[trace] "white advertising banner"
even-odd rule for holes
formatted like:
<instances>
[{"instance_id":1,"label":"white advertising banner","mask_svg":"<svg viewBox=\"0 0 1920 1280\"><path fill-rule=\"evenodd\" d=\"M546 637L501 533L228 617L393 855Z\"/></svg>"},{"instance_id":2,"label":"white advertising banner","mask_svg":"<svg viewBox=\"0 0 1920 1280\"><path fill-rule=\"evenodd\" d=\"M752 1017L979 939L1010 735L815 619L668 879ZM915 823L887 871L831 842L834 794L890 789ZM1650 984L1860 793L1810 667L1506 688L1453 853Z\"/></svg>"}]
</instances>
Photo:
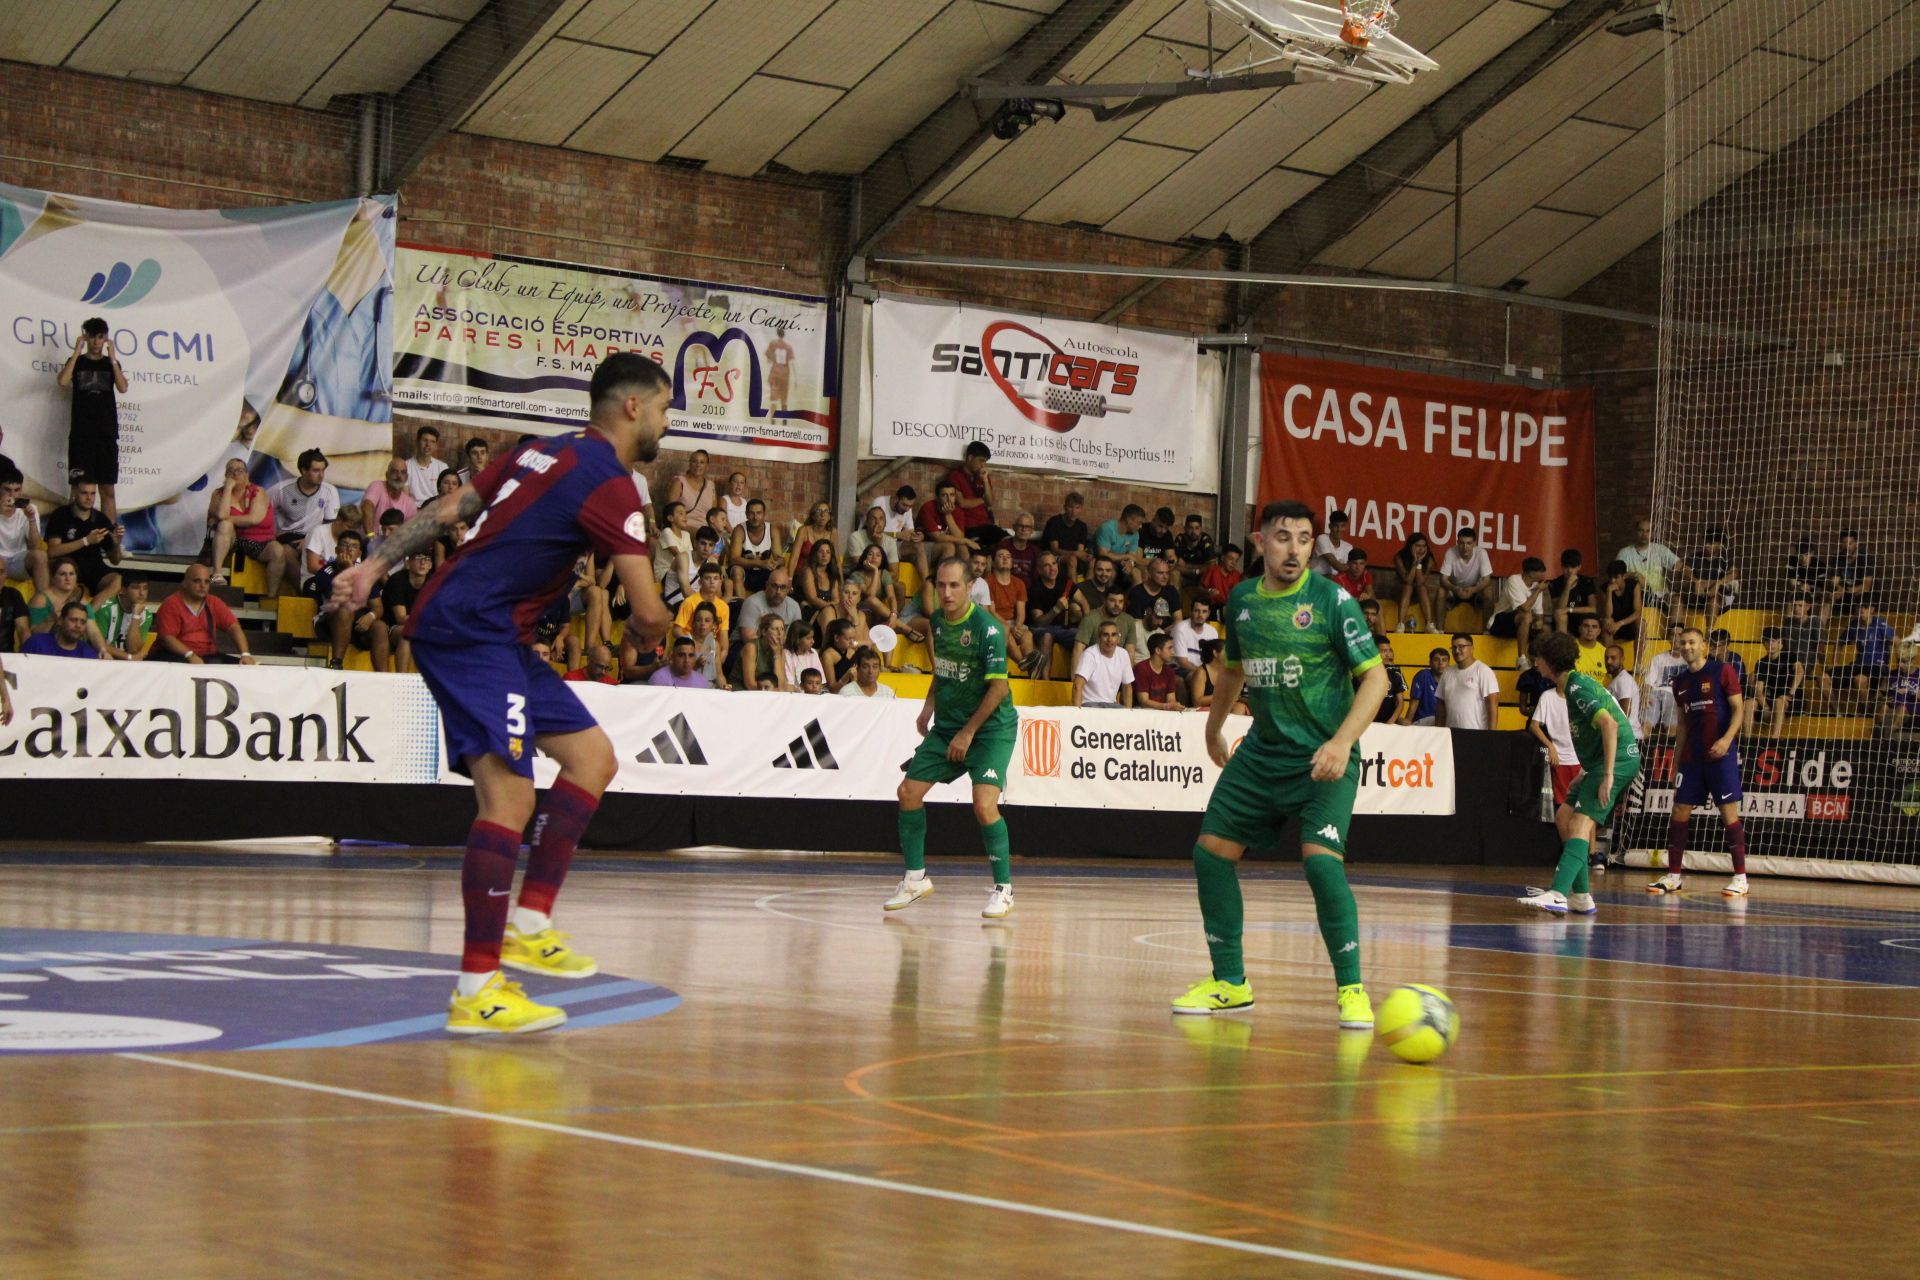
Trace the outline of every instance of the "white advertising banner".
<instances>
[{"instance_id":1,"label":"white advertising banner","mask_svg":"<svg viewBox=\"0 0 1920 1280\"><path fill-rule=\"evenodd\" d=\"M1195 470L1198 367L1196 343L1191 337L939 303L881 299L872 304L873 348L871 452L882 457L954 457L972 440L989 444L997 464L1169 486L1186 486Z\"/></svg>"},{"instance_id":2,"label":"white advertising banner","mask_svg":"<svg viewBox=\"0 0 1920 1280\"><path fill-rule=\"evenodd\" d=\"M191 779L242 782L431 783L441 775L439 719L431 696L418 678L311 669L98 661L7 655L6 671L15 711L12 723L0 728L0 775L100 779Z\"/></svg>"}]
</instances>

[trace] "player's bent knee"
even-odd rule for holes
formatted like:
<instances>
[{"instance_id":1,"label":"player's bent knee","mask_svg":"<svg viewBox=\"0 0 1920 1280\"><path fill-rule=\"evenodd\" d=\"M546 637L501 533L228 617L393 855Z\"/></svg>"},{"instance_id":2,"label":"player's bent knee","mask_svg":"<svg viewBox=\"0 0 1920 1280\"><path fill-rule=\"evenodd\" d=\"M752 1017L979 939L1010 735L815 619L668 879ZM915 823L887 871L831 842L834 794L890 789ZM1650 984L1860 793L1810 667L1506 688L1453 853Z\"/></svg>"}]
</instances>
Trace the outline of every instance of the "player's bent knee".
<instances>
[{"instance_id":1,"label":"player's bent knee","mask_svg":"<svg viewBox=\"0 0 1920 1280\"><path fill-rule=\"evenodd\" d=\"M1244 854L1245 846L1214 835L1202 834L1197 841L1198 845L1209 853L1228 861L1238 862Z\"/></svg>"}]
</instances>

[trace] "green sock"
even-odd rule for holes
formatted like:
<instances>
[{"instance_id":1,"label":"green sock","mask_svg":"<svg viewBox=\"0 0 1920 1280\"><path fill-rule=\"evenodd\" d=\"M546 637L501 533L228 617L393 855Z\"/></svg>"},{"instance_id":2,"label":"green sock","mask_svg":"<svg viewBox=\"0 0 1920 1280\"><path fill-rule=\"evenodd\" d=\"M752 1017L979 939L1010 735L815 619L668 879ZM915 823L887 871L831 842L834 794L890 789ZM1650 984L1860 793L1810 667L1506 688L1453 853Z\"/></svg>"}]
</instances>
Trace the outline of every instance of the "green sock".
<instances>
[{"instance_id":1,"label":"green sock","mask_svg":"<svg viewBox=\"0 0 1920 1280\"><path fill-rule=\"evenodd\" d=\"M1562 893L1588 891L1584 887L1576 889L1576 884L1585 885L1588 881L1587 863L1589 851L1589 843L1586 839L1574 838L1566 841L1553 880L1552 888Z\"/></svg>"},{"instance_id":2,"label":"green sock","mask_svg":"<svg viewBox=\"0 0 1920 1280\"><path fill-rule=\"evenodd\" d=\"M1590 870L1583 854L1583 860L1574 880L1572 893L1584 895L1590 893Z\"/></svg>"},{"instance_id":3,"label":"green sock","mask_svg":"<svg viewBox=\"0 0 1920 1280\"><path fill-rule=\"evenodd\" d=\"M981 825L981 832L987 855L991 865L995 885L1010 885L1010 841L1006 820L1002 817L991 824Z\"/></svg>"},{"instance_id":4,"label":"green sock","mask_svg":"<svg viewBox=\"0 0 1920 1280\"><path fill-rule=\"evenodd\" d=\"M925 808L904 809L899 810L898 825L900 844L908 871L923 871L925 867L925 839L927 827L927 817Z\"/></svg>"},{"instance_id":5,"label":"green sock","mask_svg":"<svg viewBox=\"0 0 1920 1280\"><path fill-rule=\"evenodd\" d=\"M1361 982L1361 967L1357 907L1340 858L1318 853L1304 858L1304 872L1314 898L1320 930L1335 972L1337 986L1345 986Z\"/></svg>"},{"instance_id":6,"label":"green sock","mask_svg":"<svg viewBox=\"0 0 1920 1280\"><path fill-rule=\"evenodd\" d=\"M1246 980L1242 947L1244 908L1235 864L1196 844L1193 853L1196 878L1205 934L1213 965L1213 976L1220 981L1241 985Z\"/></svg>"}]
</instances>

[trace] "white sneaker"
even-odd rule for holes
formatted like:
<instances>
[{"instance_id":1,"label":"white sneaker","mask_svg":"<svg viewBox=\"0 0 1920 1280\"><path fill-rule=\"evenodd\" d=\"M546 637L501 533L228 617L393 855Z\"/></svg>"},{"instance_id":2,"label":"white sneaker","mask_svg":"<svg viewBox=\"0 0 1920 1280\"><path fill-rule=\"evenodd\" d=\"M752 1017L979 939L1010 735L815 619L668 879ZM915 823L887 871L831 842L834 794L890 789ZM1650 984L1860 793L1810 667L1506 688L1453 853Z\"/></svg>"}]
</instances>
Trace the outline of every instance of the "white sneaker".
<instances>
[{"instance_id":1,"label":"white sneaker","mask_svg":"<svg viewBox=\"0 0 1920 1280\"><path fill-rule=\"evenodd\" d=\"M1647 892L1657 894L1676 894L1683 891L1682 877L1677 873L1669 873L1647 884Z\"/></svg>"},{"instance_id":2,"label":"white sneaker","mask_svg":"<svg viewBox=\"0 0 1920 1280\"><path fill-rule=\"evenodd\" d=\"M917 880L910 877L903 877L893 895L883 904L886 911L893 911L903 909L923 897L933 893L933 883L930 877L923 876Z\"/></svg>"},{"instance_id":3,"label":"white sneaker","mask_svg":"<svg viewBox=\"0 0 1920 1280\"><path fill-rule=\"evenodd\" d=\"M988 902L981 914L984 919L998 919L1006 917L1011 911L1013 906L1013 890L1010 884L996 884L991 888Z\"/></svg>"},{"instance_id":4,"label":"white sneaker","mask_svg":"<svg viewBox=\"0 0 1920 1280\"><path fill-rule=\"evenodd\" d=\"M1569 913L1588 917L1597 913L1597 906L1593 897L1590 893L1585 894L1571 893L1566 896L1566 907Z\"/></svg>"},{"instance_id":5,"label":"white sneaker","mask_svg":"<svg viewBox=\"0 0 1920 1280\"><path fill-rule=\"evenodd\" d=\"M1521 904L1556 915L1566 915L1569 909L1569 899L1559 892L1549 889L1531 889L1527 894L1516 899Z\"/></svg>"},{"instance_id":6,"label":"white sneaker","mask_svg":"<svg viewBox=\"0 0 1920 1280\"><path fill-rule=\"evenodd\" d=\"M1743 897L1748 895L1749 891L1747 876L1742 873L1734 876L1722 891L1724 897Z\"/></svg>"}]
</instances>

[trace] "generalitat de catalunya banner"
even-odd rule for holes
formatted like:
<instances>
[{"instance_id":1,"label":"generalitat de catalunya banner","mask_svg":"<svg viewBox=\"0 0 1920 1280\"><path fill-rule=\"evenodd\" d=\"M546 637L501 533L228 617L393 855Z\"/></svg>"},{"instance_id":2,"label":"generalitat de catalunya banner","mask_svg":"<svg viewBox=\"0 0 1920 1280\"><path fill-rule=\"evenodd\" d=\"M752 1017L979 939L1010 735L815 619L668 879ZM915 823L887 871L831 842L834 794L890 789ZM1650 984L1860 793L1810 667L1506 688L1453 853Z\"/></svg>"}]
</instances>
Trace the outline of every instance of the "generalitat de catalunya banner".
<instances>
[{"instance_id":1,"label":"generalitat de catalunya banner","mask_svg":"<svg viewBox=\"0 0 1920 1280\"><path fill-rule=\"evenodd\" d=\"M661 363L673 377L669 439L681 448L772 460L821 462L831 453L838 369L834 313L827 299L698 281L658 278L531 259L401 246L397 266L399 327L393 379L398 406L477 425L515 424L539 435L578 430L588 418L587 390L593 370L609 353L631 350Z\"/></svg>"},{"instance_id":2,"label":"generalitat de catalunya banner","mask_svg":"<svg viewBox=\"0 0 1920 1280\"><path fill-rule=\"evenodd\" d=\"M1471 525L1500 573L1518 572L1522 558L1535 554L1553 567L1562 549L1595 547L1593 410L1591 389L1553 390L1474 382L1386 368L1262 354L1260 363L1263 446L1259 482L1260 501L1297 497L1323 514L1342 508L1350 515L1349 537L1381 563L1414 532L1427 534L1437 562L1461 526Z\"/></svg>"},{"instance_id":3,"label":"generalitat de catalunya banner","mask_svg":"<svg viewBox=\"0 0 1920 1280\"><path fill-rule=\"evenodd\" d=\"M1171 486L1186 484L1193 471L1192 429L1197 403L1197 346L1191 337L954 305L882 298L871 307L873 352L871 452L889 457L953 457L976 439L991 446L996 464Z\"/></svg>"},{"instance_id":4,"label":"generalitat de catalunya banner","mask_svg":"<svg viewBox=\"0 0 1920 1280\"><path fill-rule=\"evenodd\" d=\"M209 495L229 457L245 460L256 479L269 484L293 472L299 452L317 446L330 458L329 481L350 492L378 478L391 454L391 306L395 203L391 197L265 208L177 211L0 185L0 405L5 405L6 451L26 474L30 497L65 500L71 393L55 381L89 317L105 319L130 387L119 397L120 471L116 495L129 550L179 555L198 553L205 538Z\"/></svg>"}]
</instances>

